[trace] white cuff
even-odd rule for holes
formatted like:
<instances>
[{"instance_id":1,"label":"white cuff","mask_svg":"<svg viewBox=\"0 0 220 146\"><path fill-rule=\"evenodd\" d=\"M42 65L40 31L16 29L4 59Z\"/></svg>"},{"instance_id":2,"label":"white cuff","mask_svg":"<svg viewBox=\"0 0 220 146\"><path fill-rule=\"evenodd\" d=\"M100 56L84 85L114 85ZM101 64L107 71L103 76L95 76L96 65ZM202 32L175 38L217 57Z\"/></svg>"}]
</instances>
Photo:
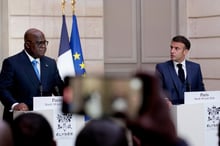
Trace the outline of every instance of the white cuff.
<instances>
[{"instance_id":1,"label":"white cuff","mask_svg":"<svg viewBox=\"0 0 220 146\"><path fill-rule=\"evenodd\" d=\"M11 107L10 113L11 112L13 111L15 106L19 104L20 103L14 103Z\"/></svg>"}]
</instances>

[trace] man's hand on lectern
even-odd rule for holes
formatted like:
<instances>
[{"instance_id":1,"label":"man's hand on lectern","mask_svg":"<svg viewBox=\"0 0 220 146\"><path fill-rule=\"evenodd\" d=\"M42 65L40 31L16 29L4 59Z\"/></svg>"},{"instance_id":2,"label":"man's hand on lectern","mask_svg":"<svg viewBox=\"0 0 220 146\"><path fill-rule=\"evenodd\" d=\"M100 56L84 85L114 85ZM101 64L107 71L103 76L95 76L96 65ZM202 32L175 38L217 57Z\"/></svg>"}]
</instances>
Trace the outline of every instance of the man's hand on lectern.
<instances>
[{"instance_id":1,"label":"man's hand on lectern","mask_svg":"<svg viewBox=\"0 0 220 146\"><path fill-rule=\"evenodd\" d=\"M13 109L15 111L28 111L29 110L28 106L24 103L20 103L16 105L15 105Z\"/></svg>"}]
</instances>

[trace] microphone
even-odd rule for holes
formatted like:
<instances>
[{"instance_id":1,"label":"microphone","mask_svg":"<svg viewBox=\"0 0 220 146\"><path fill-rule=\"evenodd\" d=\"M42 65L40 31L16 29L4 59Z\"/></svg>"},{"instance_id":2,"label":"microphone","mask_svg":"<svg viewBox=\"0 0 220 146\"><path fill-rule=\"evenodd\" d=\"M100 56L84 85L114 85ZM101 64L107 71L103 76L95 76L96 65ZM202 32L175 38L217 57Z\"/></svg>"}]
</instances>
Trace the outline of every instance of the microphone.
<instances>
[{"instance_id":1,"label":"microphone","mask_svg":"<svg viewBox=\"0 0 220 146\"><path fill-rule=\"evenodd\" d=\"M57 94L57 96L60 96L60 94L58 86L56 86L54 87L55 91L55 94Z\"/></svg>"},{"instance_id":2,"label":"microphone","mask_svg":"<svg viewBox=\"0 0 220 146\"><path fill-rule=\"evenodd\" d=\"M186 91L190 92L191 90L191 85L187 80L186 87Z\"/></svg>"},{"instance_id":3,"label":"microphone","mask_svg":"<svg viewBox=\"0 0 220 146\"><path fill-rule=\"evenodd\" d=\"M41 83L40 82L39 88L40 92L40 96L43 96L43 87Z\"/></svg>"}]
</instances>

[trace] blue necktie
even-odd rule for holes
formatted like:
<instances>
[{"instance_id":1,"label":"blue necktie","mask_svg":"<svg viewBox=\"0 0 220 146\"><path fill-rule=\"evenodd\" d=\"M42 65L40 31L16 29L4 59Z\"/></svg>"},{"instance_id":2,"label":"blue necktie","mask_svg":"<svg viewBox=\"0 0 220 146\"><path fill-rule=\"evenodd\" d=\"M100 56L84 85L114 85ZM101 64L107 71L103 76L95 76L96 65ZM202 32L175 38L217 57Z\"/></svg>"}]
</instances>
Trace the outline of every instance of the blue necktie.
<instances>
[{"instance_id":1,"label":"blue necktie","mask_svg":"<svg viewBox=\"0 0 220 146\"><path fill-rule=\"evenodd\" d=\"M40 75L39 71L37 67L38 61L37 60L33 60L32 63L33 67L38 78L40 81Z\"/></svg>"}]
</instances>

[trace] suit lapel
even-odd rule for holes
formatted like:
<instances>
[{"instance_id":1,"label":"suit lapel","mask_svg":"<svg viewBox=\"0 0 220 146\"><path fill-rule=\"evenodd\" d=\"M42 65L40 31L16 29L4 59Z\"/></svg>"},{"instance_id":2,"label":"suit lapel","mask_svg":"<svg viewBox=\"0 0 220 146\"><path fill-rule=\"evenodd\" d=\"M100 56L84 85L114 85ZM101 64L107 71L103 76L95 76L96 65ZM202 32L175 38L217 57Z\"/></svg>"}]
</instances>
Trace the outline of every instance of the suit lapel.
<instances>
[{"instance_id":1,"label":"suit lapel","mask_svg":"<svg viewBox=\"0 0 220 146\"><path fill-rule=\"evenodd\" d=\"M41 81L43 85L45 81L46 82L47 79L49 66L43 57L42 57L40 61L41 62L40 66L41 64Z\"/></svg>"},{"instance_id":2,"label":"suit lapel","mask_svg":"<svg viewBox=\"0 0 220 146\"><path fill-rule=\"evenodd\" d=\"M28 79L32 82L34 86L38 87L39 85L39 81L37 77L33 67L28 57L24 51L22 53L22 59L23 67L22 65L23 69L23 70L27 76Z\"/></svg>"},{"instance_id":3,"label":"suit lapel","mask_svg":"<svg viewBox=\"0 0 220 146\"><path fill-rule=\"evenodd\" d=\"M193 72L193 69L188 61L186 61L186 68L187 76L186 80L187 78L187 83L190 84L191 84L191 80L192 82L191 77L191 76Z\"/></svg>"}]
</instances>

